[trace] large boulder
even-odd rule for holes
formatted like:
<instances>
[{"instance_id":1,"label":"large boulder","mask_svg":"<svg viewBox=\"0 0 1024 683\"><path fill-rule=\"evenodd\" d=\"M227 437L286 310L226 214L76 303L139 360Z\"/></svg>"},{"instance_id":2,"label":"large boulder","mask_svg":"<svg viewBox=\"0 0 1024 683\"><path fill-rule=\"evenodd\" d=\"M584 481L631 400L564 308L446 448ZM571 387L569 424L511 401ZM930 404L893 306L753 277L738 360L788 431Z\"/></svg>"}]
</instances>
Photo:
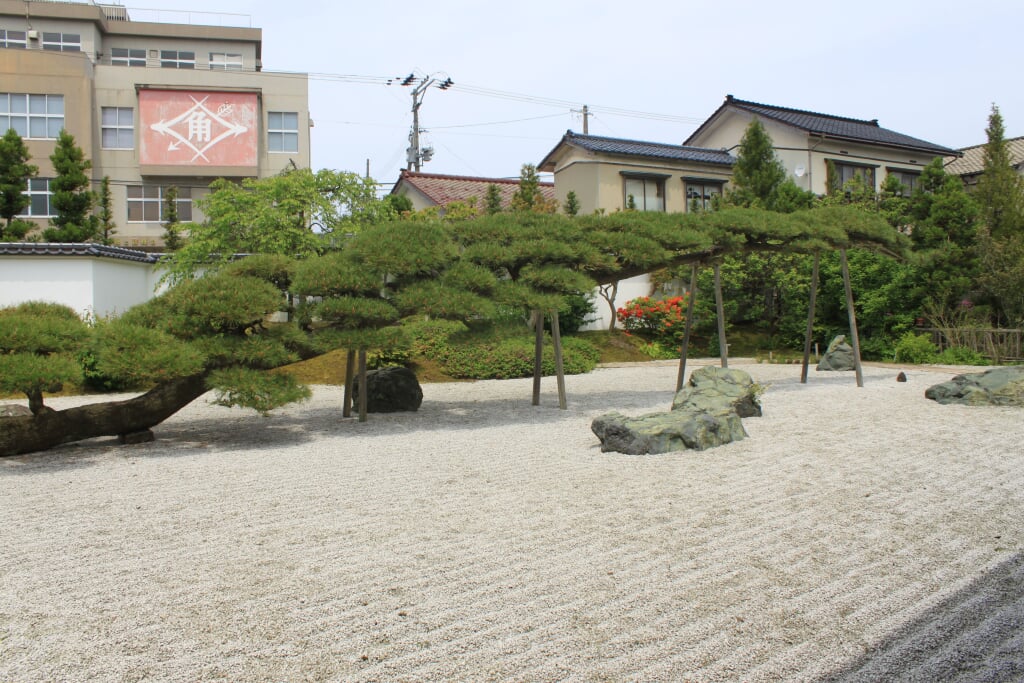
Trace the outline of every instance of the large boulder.
<instances>
[{"instance_id":1,"label":"large boulder","mask_svg":"<svg viewBox=\"0 0 1024 683\"><path fill-rule=\"evenodd\" d=\"M995 368L983 372L957 375L952 380L929 387L925 392L925 397L941 404L1024 406L1024 366L1013 366L1002 368Z\"/></svg>"},{"instance_id":2,"label":"large boulder","mask_svg":"<svg viewBox=\"0 0 1024 683\"><path fill-rule=\"evenodd\" d=\"M0 404L0 418L6 417L29 416L33 414L28 407L18 404Z\"/></svg>"},{"instance_id":3,"label":"large boulder","mask_svg":"<svg viewBox=\"0 0 1024 683\"><path fill-rule=\"evenodd\" d=\"M757 399L762 389L745 372L708 366L693 372L688 386L676 394L671 411L630 417L613 412L598 417L592 423L592 430L602 443L602 451L614 451L632 455L661 453L688 449L703 450L743 439L747 436L740 417L761 416L761 407Z\"/></svg>"},{"instance_id":4,"label":"large boulder","mask_svg":"<svg viewBox=\"0 0 1024 683\"><path fill-rule=\"evenodd\" d=\"M406 367L387 367L367 372L367 412L379 413L396 412L416 412L422 403L423 395L421 387L414 373ZM357 376L353 391L353 401L357 405L362 389Z\"/></svg>"},{"instance_id":5,"label":"large boulder","mask_svg":"<svg viewBox=\"0 0 1024 683\"><path fill-rule=\"evenodd\" d=\"M688 386L679 391L674 398L671 410L717 413L725 406L730 406L741 417L758 417L762 415L761 407L757 399L763 388L754 383L750 375L743 371L712 366L706 366L694 370L691 374Z\"/></svg>"},{"instance_id":6,"label":"large boulder","mask_svg":"<svg viewBox=\"0 0 1024 683\"><path fill-rule=\"evenodd\" d=\"M838 335L832 341L816 367L817 371L847 371L855 369L855 363L853 349L845 340L845 335Z\"/></svg>"}]
</instances>

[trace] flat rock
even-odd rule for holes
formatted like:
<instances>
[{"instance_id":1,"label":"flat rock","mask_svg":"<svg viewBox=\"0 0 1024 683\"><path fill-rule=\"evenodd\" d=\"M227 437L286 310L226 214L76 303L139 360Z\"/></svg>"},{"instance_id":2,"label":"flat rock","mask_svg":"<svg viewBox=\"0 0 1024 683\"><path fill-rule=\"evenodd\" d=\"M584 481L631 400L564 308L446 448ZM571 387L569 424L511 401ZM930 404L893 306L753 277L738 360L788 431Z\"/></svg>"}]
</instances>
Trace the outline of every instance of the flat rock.
<instances>
[{"instance_id":1,"label":"flat rock","mask_svg":"<svg viewBox=\"0 0 1024 683\"><path fill-rule=\"evenodd\" d=\"M949 381L929 387L925 392L925 397L941 404L1024 406L1024 366L1011 366L1003 368L995 368L982 372L957 375Z\"/></svg>"},{"instance_id":2,"label":"flat rock","mask_svg":"<svg viewBox=\"0 0 1024 683\"><path fill-rule=\"evenodd\" d=\"M9 417L28 416L32 415L31 410L26 406L18 404L2 404L0 407L0 418L5 417Z\"/></svg>"}]
</instances>

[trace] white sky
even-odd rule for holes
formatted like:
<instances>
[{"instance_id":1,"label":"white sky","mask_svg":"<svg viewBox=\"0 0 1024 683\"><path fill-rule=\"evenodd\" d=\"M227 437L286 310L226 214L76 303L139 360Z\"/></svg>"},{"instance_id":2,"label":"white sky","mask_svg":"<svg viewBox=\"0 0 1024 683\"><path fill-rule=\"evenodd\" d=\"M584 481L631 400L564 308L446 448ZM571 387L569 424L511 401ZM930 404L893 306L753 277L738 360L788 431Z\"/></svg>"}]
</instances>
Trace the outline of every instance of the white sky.
<instances>
[{"instance_id":1,"label":"white sky","mask_svg":"<svg viewBox=\"0 0 1024 683\"><path fill-rule=\"evenodd\" d=\"M210 5L184 0L181 9L246 14L263 32L263 70L327 74L309 79L313 167L364 172L369 158L371 176L383 183L393 183L406 162L412 89L375 80L409 74L450 76L456 86L447 91L428 89L420 112L423 142L436 150L423 172L517 178L522 163L539 163L568 129L582 133L582 118L570 109L591 106L590 134L679 144L731 94L740 99L863 119L877 118L883 127L953 148L982 143L992 102L1001 108L1008 137L1024 135L1024 85L1020 47L1024 21L1024 4L1017 0L718 0L649 0L641 3L594 0L423 0L210 1ZM121 0L131 9L175 9L171 0ZM670 117L669 121L615 114L609 108ZM180 12L166 12L162 21L183 21ZM210 23L211 17L195 14L192 23ZM132 15L137 20L154 20L149 11Z\"/></svg>"}]
</instances>

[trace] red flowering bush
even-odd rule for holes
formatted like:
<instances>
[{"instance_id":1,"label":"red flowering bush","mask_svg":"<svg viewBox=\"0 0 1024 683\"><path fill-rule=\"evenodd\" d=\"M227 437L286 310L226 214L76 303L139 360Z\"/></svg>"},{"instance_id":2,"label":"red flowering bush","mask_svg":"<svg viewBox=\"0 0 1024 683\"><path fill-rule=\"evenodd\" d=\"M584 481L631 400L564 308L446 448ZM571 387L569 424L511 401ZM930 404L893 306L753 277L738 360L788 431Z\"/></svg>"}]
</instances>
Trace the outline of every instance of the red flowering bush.
<instances>
[{"instance_id":1,"label":"red flowering bush","mask_svg":"<svg viewBox=\"0 0 1024 683\"><path fill-rule=\"evenodd\" d=\"M617 310L617 317L624 330L665 346L680 346L683 337L685 326L685 310L687 303L687 295L660 299L653 299L647 296L633 299Z\"/></svg>"}]
</instances>

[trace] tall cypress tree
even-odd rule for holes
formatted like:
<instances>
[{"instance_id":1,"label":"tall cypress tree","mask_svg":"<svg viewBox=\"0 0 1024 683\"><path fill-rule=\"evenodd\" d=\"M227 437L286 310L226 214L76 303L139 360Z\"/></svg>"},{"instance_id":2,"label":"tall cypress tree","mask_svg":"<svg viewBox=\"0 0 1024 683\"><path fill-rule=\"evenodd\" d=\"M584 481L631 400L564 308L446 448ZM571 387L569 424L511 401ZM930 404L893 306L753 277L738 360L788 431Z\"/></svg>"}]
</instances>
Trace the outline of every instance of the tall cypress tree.
<instances>
[{"instance_id":1,"label":"tall cypress tree","mask_svg":"<svg viewBox=\"0 0 1024 683\"><path fill-rule=\"evenodd\" d=\"M55 150L50 158L57 176L50 182L52 197L51 204L57 215L50 221L51 227L44 231L44 239L50 242L85 242L96 238L99 228L99 220L91 213L96 201L95 193L90 190L90 178L87 172L91 167L91 162L85 158L82 149L75 144L74 137L63 129L59 134Z\"/></svg>"},{"instance_id":2,"label":"tall cypress tree","mask_svg":"<svg viewBox=\"0 0 1024 683\"><path fill-rule=\"evenodd\" d=\"M977 186L976 197L981 207L981 219L990 236L995 239L1002 239L1024 232L1024 181L1013 167L1005 134L1003 120L998 107L993 103L986 131L987 140L984 153L984 169Z\"/></svg>"},{"instance_id":3,"label":"tall cypress tree","mask_svg":"<svg viewBox=\"0 0 1024 683\"><path fill-rule=\"evenodd\" d=\"M30 198L25 192L28 180L36 175L38 170L36 166L28 163L31 157L23 140L12 128L0 140L0 217L6 221L0 228L0 239L18 239L26 233L27 224L13 221L16 216L23 212L30 202Z\"/></svg>"},{"instance_id":4,"label":"tall cypress tree","mask_svg":"<svg viewBox=\"0 0 1024 683\"><path fill-rule=\"evenodd\" d=\"M733 177L732 182L735 188L731 197L731 202L741 206L767 206L772 196L786 179L786 171L775 153L772 140L759 119L755 118L748 126L740 143L737 160L733 167Z\"/></svg>"}]
</instances>

